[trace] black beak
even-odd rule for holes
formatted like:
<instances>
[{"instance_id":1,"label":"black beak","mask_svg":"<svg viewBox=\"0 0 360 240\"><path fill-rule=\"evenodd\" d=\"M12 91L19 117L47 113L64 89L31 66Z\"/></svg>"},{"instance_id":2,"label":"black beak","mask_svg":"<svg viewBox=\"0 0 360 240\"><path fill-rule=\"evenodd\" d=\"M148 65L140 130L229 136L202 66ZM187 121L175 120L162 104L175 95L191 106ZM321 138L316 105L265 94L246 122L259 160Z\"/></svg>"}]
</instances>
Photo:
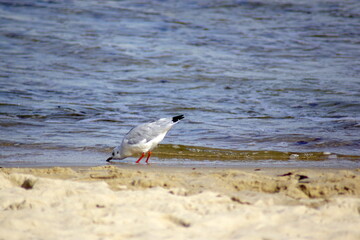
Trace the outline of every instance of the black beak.
<instances>
[{"instance_id":1,"label":"black beak","mask_svg":"<svg viewBox=\"0 0 360 240\"><path fill-rule=\"evenodd\" d=\"M108 162L113 159L113 157L109 157L106 161Z\"/></svg>"}]
</instances>

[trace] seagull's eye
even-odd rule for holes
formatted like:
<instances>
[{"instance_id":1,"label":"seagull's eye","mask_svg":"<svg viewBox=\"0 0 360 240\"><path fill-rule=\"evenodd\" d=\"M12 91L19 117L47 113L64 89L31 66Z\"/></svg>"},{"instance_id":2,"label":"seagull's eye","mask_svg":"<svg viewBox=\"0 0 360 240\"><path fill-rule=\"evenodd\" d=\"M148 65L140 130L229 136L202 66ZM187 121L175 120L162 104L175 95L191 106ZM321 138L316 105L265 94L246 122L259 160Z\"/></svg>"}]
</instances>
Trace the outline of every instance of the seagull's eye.
<instances>
[{"instance_id":1,"label":"seagull's eye","mask_svg":"<svg viewBox=\"0 0 360 240\"><path fill-rule=\"evenodd\" d=\"M112 156L116 155L114 154L116 153L112 152Z\"/></svg>"},{"instance_id":2,"label":"seagull's eye","mask_svg":"<svg viewBox=\"0 0 360 240\"><path fill-rule=\"evenodd\" d=\"M119 154L119 151L117 151L116 154Z\"/></svg>"}]
</instances>

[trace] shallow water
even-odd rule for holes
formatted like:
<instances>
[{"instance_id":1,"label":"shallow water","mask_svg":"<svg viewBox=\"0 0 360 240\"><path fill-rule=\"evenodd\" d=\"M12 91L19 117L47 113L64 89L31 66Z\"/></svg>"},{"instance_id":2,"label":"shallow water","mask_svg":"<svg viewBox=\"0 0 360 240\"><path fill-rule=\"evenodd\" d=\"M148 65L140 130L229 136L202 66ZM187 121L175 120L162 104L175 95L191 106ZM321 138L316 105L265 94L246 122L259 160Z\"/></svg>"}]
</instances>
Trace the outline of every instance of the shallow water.
<instances>
[{"instance_id":1,"label":"shallow water","mask_svg":"<svg viewBox=\"0 0 360 240\"><path fill-rule=\"evenodd\" d=\"M257 169L273 167L289 168L293 167L300 168L360 168L360 156L339 155L334 153L304 152L252 151L242 151L226 149L220 149L179 145L162 144L154 152L147 165L144 160L139 164L146 164L149 168L158 166L165 167L171 167L202 168L206 167L215 168L253 168ZM128 167L137 165L134 158L127 158L123 160L114 160L109 163L104 160L109 157L110 148L100 149L96 147L83 148L51 147L24 145L22 146L7 146L2 148L1 163L0 167L38 167L61 166L68 167L109 165L110 164L121 167Z\"/></svg>"},{"instance_id":2,"label":"shallow water","mask_svg":"<svg viewBox=\"0 0 360 240\"><path fill-rule=\"evenodd\" d=\"M357 0L341 1L172 1L54 1L12 1L0 1L0 137L1 161L16 161L7 152L14 147L20 152L29 147L47 156L52 156L49 148L64 152L70 153L75 148L85 148L99 154L120 142L123 135L134 125L161 117L183 114L187 117L169 133L163 143L212 148L260 152L267 151L306 153L310 152L360 156L360 57L360 5ZM342 166L347 158L331 159ZM351 162L358 161L350 157ZM19 156L17 160L26 159Z\"/></svg>"}]
</instances>

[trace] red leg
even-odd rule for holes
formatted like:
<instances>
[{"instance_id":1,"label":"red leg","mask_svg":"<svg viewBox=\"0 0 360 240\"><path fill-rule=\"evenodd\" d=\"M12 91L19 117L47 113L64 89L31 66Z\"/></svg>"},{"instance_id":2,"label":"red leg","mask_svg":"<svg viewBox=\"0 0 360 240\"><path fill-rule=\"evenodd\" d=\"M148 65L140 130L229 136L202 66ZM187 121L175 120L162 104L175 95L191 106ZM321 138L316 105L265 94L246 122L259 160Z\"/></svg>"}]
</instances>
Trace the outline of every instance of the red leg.
<instances>
[{"instance_id":1,"label":"red leg","mask_svg":"<svg viewBox=\"0 0 360 240\"><path fill-rule=\"evenodd\" d=\"M145 155L145 153L142 153L142 154L138 160L137 159L136 163L139 163L141 160Z\"/></svg>"},{"instance_id":2,"label":"red leg","mask_svg":"<svg viewBox=\"0 0 360 240\"><path fill-rule=\"evenodd\" d=\"M153 152L149 151L148 154L146 161L147 164L148 162L148 161L152 153Z\"/></svg>"}]
</instances>

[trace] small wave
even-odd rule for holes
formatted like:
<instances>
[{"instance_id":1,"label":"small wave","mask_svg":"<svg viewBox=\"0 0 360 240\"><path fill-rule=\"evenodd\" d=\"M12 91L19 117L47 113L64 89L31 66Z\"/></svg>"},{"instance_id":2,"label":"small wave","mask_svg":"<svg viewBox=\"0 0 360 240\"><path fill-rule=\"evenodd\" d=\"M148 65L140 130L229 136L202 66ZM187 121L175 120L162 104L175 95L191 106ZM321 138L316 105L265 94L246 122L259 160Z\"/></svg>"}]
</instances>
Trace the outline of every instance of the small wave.
<instances>
[{"instance_id":1,"label":"small wave","mask_svg":"<svg viewBox=\"0 0 360 240\"><path fill-rule=\"evenodd\" d=\"M360 156L348 155L341 155L328 152L291 152L269 151L265 150L261 151L246 151L226 149L212 148L193 146L177 145L165 144L159 146L153 154L161 158L175 158L195 160L205 160L228 161L242 161L265 160L272 160L285 161L289 160L310 161L320 161L327 160L331 158L343 159L352 160L360 160Z\"/></svg>"},{"instance_id":2,"label":"small wave","mask_svg":"<svg viewBox=\"0 0 360 240\"><path fill-rule=\"evenodd\" d=\"M194 161L253 161L261 160L282 161L323 161L331 159L335 159L340 160L344 159L354 161L360 161L360 156L354 155L344 155L328 152L286 152L262 150L258 151L240 150L225 149L194 146L185 145L161 144L154 150L153 156L162 159L180 159ZM29 149L55 150L66 151L88 152L111 153L113 147L103 146L90 146L78 147L56 146L48 144L26 144L4 141L0 141L0 147L13 147Z\"/></svg>"}]
</instances>

